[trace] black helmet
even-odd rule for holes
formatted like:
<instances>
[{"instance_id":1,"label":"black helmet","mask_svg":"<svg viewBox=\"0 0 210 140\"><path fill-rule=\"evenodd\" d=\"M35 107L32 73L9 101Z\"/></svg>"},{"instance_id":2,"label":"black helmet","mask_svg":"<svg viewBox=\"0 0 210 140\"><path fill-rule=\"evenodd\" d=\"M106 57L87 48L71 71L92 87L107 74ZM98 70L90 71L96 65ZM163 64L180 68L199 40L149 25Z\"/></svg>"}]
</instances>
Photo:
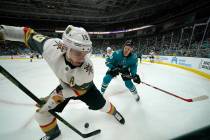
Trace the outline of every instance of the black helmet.
<instances>
[{"instance_id":1,"label":"black helmet","mask_svg":"<svg viewBox=\"0 0 210 140\"><path fill-rule=\"evenodd\" d=\"M131 40L127 40L124 45L124 46L128 46L133 47L134 45L133 41Z\"/></svg>"}]
</instances>

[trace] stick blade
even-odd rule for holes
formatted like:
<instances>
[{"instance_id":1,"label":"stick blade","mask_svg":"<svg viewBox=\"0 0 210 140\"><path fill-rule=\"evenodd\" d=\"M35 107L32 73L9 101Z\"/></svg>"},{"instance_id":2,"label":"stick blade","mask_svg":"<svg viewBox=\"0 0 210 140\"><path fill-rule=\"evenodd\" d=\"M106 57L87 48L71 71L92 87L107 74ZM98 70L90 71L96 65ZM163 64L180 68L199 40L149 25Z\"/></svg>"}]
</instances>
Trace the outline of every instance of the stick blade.
<instances>
[{"instance_id":1,"label":"stick blade","mask_svg":"<svg viewBox=\"0 0 210 140\"><path fill-rule=\"evenodd\" d=\"M191 100L194 102L198 101L207 100L209 97L207 95L201 95L203 96L196 97Z\"/></svg>"},{"instance_id":2,"label":"stick blade","mask_svg":"<svg viewBox=\"0 0 210 140\"><path fill-rule=\"evenodd\" d=\"M87 138L98 134L102 132L101 131L99 128L98 130L96 130L92 132L85 134L82 135L83 138Z\"/></svg>"}]
</instances>

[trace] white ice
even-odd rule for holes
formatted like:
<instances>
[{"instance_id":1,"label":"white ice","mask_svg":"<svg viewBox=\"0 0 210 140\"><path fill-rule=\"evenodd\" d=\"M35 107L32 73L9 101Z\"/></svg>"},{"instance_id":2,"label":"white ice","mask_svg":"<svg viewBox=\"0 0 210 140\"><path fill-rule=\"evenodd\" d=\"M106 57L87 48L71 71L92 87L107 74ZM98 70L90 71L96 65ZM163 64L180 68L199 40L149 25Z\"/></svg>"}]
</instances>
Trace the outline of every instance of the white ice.
<instances>
[{"instance_id":1,"label":"white ice","mask_svg":"<svg viewBox=\"0 0 210 140\"><path fill-rule=\"evenodd\" d=\"M126 88L120 76L112 80L104 96L109 99L123 115L126 121L125 125L119 124L114 118L107 114L102 112L89 110L85 104L79 101L71 101L60 115L71 124L84 133L87 133L96 129L100 129L102 130L101 134L86 139L89 140L141 140L164 140L171 139L206 126L210 124L210 101L209 99L197 102L193 102L189 103L142 84L136 86L141 99L141 103L136 103L133 97ZM2 75L0 73L0 140L39 140L44 134L42 133L33 117L36 107L34 106L35 102L26 95ZM210 81L193 73L176 68L156 64L144 63L139 65L138 69L138 73L143 81L150 84L168 91L185 98L192 98L203 95L207 95L210 96ZM31 91L38 97L43 97L47 95L58 85L58 81L54 74L44 60L36 60L32 63L27 60L1 60L0 64L5 68ZM103 77L107 69L102 58L92 58L94 64L95 74L94 81L98 88L100 89ZM67 140L82 140L82 138L60 122L58 122L62 132L62 136L58 139ZM87 121L90 125L88 129L84 128L84 126Z\"/></svg>"}]
</instances>

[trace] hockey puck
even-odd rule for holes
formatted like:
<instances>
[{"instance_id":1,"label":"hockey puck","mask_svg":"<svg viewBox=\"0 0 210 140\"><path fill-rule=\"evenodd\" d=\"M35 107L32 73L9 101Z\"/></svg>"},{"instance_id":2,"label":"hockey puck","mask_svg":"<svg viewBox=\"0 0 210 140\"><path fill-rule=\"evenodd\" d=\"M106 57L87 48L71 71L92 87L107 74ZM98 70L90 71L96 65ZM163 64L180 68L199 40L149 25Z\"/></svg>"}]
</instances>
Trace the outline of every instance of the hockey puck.
<instances>
[{"instance_id":1,"label":"hockey puck","mask_svg":"<svg viewBox=\"0 0 210 140\"><path fill-rule=\"evenodd\" d=\"M84 126L86 128L90 127L89 126L89 123L85 123Z\"/></svg>"}]
</instances>

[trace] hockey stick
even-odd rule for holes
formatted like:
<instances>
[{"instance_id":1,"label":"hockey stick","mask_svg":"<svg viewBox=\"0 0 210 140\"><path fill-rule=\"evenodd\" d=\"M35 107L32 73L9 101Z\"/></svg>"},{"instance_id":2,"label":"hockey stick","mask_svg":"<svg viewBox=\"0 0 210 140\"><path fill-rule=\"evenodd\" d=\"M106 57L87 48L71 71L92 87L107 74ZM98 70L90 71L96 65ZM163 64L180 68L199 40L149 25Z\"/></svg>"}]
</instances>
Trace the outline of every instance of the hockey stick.
<instances>
[{"instance_id":1,"label":"hockey stick","mask_svg":"<svg viewBox=\"0 0 210 140\"><path fill-rule=\"evenodd\" d=\"M39 104L43 103L30 91L17 80L8 72L0 65L0 73L1 73L9 80L20 89L30 97L36 102ZM73 126L70 124L60 116L56 113L51 110L49 112L54 116L68 127L81 136L81 137L86 138L99 134L101 131L102 130L98 129L89 133L83 134L85 133L82 133Z\"/></svg>"},{"instance_id":2,"label":"hockey stick","mask_svg":"<svg viewBox=\"0 0 210 140\"><path fill-rule=\"evenodd\" d=\"M175 97L185 101L188 102L193 102L200 101L208 99L208 96L206 95L204 95L192 98L184 98L180 96L176 95L172 93L159 88L151 85L147 83L141 81L141 83L148 86L163 92L167 94ZM129 75L127 75L121 74L124 76L130 79L133 79L133 77Z\"/></svg>"},{"instance_id":3,"label":"hockey stick","mask_svg":"<svg viewBox=\"0 0 210 140\"><path fill-rule=\"evenodd\" d=\"M200 101L208 99L208 96L206 95L204 95L192 98L184 98L180 96L176 95L172 93L159 88L151 85L144 82L140 82L142 83L153 88L163 92L170 95L185 101L188 102L193 102Z\"/></svg>"}]
</instances>

